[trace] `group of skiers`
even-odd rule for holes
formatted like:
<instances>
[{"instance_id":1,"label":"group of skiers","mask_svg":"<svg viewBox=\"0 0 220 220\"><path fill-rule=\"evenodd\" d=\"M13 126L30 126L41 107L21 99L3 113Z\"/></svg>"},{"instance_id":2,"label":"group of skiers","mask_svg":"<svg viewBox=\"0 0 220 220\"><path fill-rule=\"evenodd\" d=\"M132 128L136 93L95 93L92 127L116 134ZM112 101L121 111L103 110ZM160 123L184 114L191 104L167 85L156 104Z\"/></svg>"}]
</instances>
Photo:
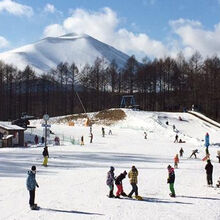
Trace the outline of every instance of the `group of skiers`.
<instances>
[{"instance_id":1,"label":"group of skiers","mask_svg":"<svg viewBox=\"0 0 220 220\"><path fill-rule=\"evenodd\" d=\"M134 166L131 167L131 169L128 174L128 178L130 179L130 183L132 187L132 189L128 195L124 192L123 187L122 181L126 178L127 174L126 170L118 176L116 177L114 173L114 169L115 170L113 166L111 166L110 169L107 174L107 178L106 183L108 186L110 191L108 197L111 198L120 198L120 196L124 196L127 197L132 198L133 193L135 193L135 198L137 199L141 199L141 198L138 194L138 188L137 183L138 171L136 167ZM113 192L114 190L114 182L117 188L116 197Z\"/></svg>"}]
</instances>

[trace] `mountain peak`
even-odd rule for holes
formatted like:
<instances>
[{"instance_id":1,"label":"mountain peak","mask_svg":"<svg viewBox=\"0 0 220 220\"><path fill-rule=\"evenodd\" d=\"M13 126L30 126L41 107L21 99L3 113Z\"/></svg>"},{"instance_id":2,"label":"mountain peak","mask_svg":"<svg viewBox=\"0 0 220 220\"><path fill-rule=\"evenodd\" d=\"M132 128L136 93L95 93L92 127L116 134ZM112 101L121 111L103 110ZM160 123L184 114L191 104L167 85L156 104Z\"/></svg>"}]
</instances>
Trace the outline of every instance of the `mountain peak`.
<instances>
[{"instance_id":1,"label":"mountain peak","mask_svg":"<svg viewBox=\"0 0 220 220\"><path fill-rule=\"evenodd\" d=\"M71 64L74 62L80 71L84 66L86 64L93 65L97 57L104 58L107 63L111 63L114 59L119 68L123 68L129 57L129 56L116 49L85 34L69 33L58 37L48 37L41 40L32 44L29 44L19 48L6 52L0 54L0 60L8 64L12 64L18 68L18 69L22 70L28 65L30 66L39 74L45 73L51 70L56 68L59 63L64 62Z\"/></svg>"}]
</instances>

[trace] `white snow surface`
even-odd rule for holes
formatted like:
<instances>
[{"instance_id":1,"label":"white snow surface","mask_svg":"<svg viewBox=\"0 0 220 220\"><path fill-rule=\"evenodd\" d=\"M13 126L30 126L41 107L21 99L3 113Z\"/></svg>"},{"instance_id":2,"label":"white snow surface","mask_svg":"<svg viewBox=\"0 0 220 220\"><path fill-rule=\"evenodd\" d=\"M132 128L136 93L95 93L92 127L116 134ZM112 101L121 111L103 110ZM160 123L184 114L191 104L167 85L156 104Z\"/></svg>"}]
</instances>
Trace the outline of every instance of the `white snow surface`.
<instances>
[{"instance_id":1,"label":"white snow surface","mask_svg":"<svg viewBox=\"0 0 220 220\"><path fill-rule=\"evenodd\" d=\"M125 120L121 121L110 127L104 126L107 134L103 139L101 135L101 125L93 125L94 142L89 144L89 127L85 127L79 120L73 127L66 124L56 124L54 120L48 120L53 132L61 138L61 146L48 145L50 155L48 167L42 167L42 156L43 146L32 145L27 148L8 148L0 149L0 220L33 220L108 219L118 220L131 219L158 219L173 220L182 219L186 220L205 219L220 220L220 189L207 187L205 170L204 169L206 162L200 160L205 156L204 138L207 131L209 133L211 146L209 148L214 169L213 178L214 186L220 176L220 165L217 160L216 155L219 148L220 138L219 134L220 129L189 114L183 113L150 112L125 110L127 116ZM115 166L115 175L119 175L123 170L129 171L132 165L136 166L139 172L138 179L138 186L139 194L144 198L143 202L131 199L111 199L106 196L109 190L106 184L106 175L110 166ZM36 178L40 187L36 189L36 195L35 202L42 208L38 211L31 211L28 204L29 196L26 186L27 172L33 164L37 166ZM179 168L175 170L176 178L175 182L176 198L171 198L167 181L167 167L170 163L173 167L173 158L179 151L181 146L184 150L184 156L180 159ZM83 134L85 141L85 146L73 145L68 141L68 137L80 138ZM35 120L30 124L38 127L32 131L32 135L42 134L41 120ZM175 124L179 137L187 143L173 143L176 134L171 127ZM129 193L131 189L128 178L123 180L124 192ZM198 148L199 152L197 159L189 159L192 150ZM144 139L144 130L148 135L148 140ZM108 135L109 128L113 131L113 135ZM26 135L31 139L31 134L26 131ZM181 116L183 121L177 119ZM116 193L116 186L113 192ZM164 124L168 121L169 125Z\"/></svg>"},{"instance_id":2,"label":"white snow surface","mask_svg":"<svg viewBox=\"0 0 220 220\"><path fill-rule=\"evenodd\" d=\"M50 69L55 69L59 63L64 62L68 62L70 65L74 62L80 71L85 64L89 64L92 65L97 57L102 58L109 64L114 59L119 68L123 68L129 56L120 51L85 34L78 35L73 33L70 34L65 35L58 37L48 37L32 44L26 45L19 48L2 53L0 53L0 60L8 64L12 64L18 68L18 69L22 70L28 65L32 67L39 75L43 73L47 73Z\"/></svg>"}]
</instances>

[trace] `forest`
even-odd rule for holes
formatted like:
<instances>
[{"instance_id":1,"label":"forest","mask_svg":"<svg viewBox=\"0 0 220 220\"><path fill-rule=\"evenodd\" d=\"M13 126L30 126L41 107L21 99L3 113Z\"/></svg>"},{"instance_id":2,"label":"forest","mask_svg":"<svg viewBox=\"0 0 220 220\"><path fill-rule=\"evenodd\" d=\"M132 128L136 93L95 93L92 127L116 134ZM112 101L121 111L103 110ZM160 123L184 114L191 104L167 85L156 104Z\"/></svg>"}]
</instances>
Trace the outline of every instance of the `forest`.
<instances>
[{"instance_id":1,"label":"forest","mask_svg":"<svg viewBox=\"0 0 220 220\"><path fill-rule=\"evenodd\" d=\"M190 110L193 104L196 110L220 122L220 60L218 56L209 57L204 59L199 52L195 52L188 60L180 52L176 58L168 57L152 60L145 58L141 63L137 61L135 57L131 56L123 68L119 69L115 61L113 61L108 65L104 59L97 57L93 65L86 64L80 71L75 64L61 63L55 68L39 76L29 65L22 71L11 65L0 62L0 120L10 121L21 117L22 113L41 118L46 113L51 116L57 116L83 112L91 112L120 107L120 103L122 95L134 95L137 104L141 110L158 111L181 111Z\"/></svg>"}]
</instances>

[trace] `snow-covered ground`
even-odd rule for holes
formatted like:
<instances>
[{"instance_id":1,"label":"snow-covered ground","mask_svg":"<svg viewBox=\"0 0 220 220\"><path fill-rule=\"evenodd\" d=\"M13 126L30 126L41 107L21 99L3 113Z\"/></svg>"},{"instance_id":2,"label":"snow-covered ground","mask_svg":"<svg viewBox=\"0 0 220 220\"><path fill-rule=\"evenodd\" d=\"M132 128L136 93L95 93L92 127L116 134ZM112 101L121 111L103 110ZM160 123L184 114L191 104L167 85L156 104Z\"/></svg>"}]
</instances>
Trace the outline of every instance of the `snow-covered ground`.
<instances>
[{"instance_id":1,"label":"snow-covered ground","mask_svg":"<svg viewBox=\"0 0 220 220\"><path fill-rule=\"evenodd\" d=\"M101 125L93 125L94 140L92 144L89 143L89 128L77 123L74 127L63 124L52 124L51 130L56 134L78 138L84 134L85 146L79 146L66 142L61 146L49 146L49 167L41 166L43 160L42 155L43 147L38 147L7 149L0 149L0 220L27 220L104 219L114 219L118 220L131 219L182 219L186 220L191 219L220 219L220 189L207 187L204 167L206 163L201 160L205 155L204 142L204 135L209 132L211 145L210 149L211 157L214 168L213 180L215 185L220 175L220 165L217 160L216 153L220 148L218 144L220 142L219 129L187 113L141 112L126 110L127 118L111 127L104 126L107 134L110 128L114 135L106 135L105 139L101 135ZM114 166L116 176L125 170L129 171L133 164L139 169L138 181L139 193L145 199L141 201L126 199L107 199L108 189L105 182L107 172L110 166ZM40 186L36 191L36 201L42 209L38 211L30 211L28 202L29 196L25 185L27 172L34 163L37 167L37 180ZM175 187L177 198L169 198L169 187L167 183L167 164L173 165L173 158L179 151L181 146L184 150L184 156L180 160L179 169L175 170L176 176ZM187 142L181 144L173 143L175 135L172 127L175 123L180 138ZM34 132L38 134L42 133L41 121L33 121L32 124L37 126ZM192 149L199 149L198 159L189 159ZM125 192L129 193L131 187L127 177L123 182ZM148 135L148 139L144 140L144 130ZM180 115L183 121L178 120ZM167 127L166 121L170 122Z\"/></svg>"}]
</instances>

